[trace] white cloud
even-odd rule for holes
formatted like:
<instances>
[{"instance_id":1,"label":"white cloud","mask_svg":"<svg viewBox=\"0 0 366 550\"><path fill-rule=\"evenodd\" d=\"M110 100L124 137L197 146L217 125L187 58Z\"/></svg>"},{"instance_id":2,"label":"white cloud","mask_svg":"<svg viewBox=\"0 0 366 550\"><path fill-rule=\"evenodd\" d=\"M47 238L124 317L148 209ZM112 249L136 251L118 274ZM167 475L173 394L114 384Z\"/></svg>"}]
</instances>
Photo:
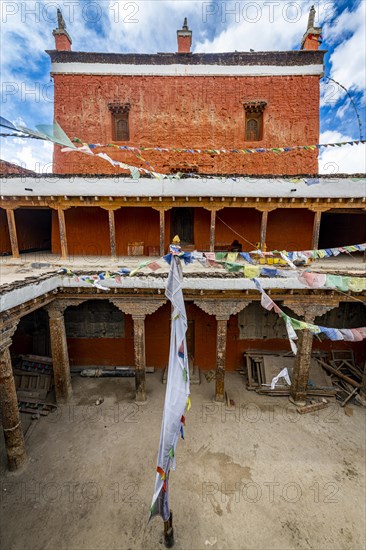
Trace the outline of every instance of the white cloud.
<instances>
[{"instance_id":1,"label":"white cloud","mask_svg":"<svg viewBox=\"0 0 366 550\"><path fill-rule=\"evenodd\" d=\"M325 25L324 30L324 36L329 43L333 43L337 40L341 40L340 44L336 46L330 58L331 68L331 77L347 88L362 92L364 103L366 99L366 1L361 1L355 11L351 12L347 9L330 25ZM344 93L339 91L339 98L343 97Z\"/></svg>"},{"instance_id":2,"label":"white cloud","mask_svg":"<svg viewBox=\"0 0 366 550\"><path fill-rule=\"evenodd\" d=\"M308 13L306 2L289 3L271 2L235 2L226 3L222 2L217 4L218 9L211 15L206 16L207 21L213 20L219 23L226 22L225 28L212 39L207 39L195 45L195 50L201 52L247 51L251 49L258 51L273 50L287 50L300 43L306 28Z\"/></svg>"},{"instance_id":3,"label":"white cloud","mask_svg":"<svg viewBox=\"0 0 366 550\"><path fill-rule=\"evenodd\" d=\"M359 145L336 147L323 148L319 156L319 174L329 174L346 173L350 174L355 173L366 173L366 144L359 144ZM333 143L351 141L353 138L347 135L344 135L337 131L324 131L320 137L320 143Z\"/></svg>"},{"instance_id":4,"label":"white cloud","mask_svg":"<svg viewBox=\"0 0 366 550\"><path fill-rule=\"evenodd\" d=\"M90 2L100 7L94 12L87 7L88 3L80 0L76 3L65 0L50 2L43 0L12 1L1 0L2 31L1 36L2 83L13 85L14 94L9 93L3 106L3 116L12 120L21 115L28 127L40 122L51 122L53 114L52 93L49 80L49 62L44 50L54 48L53 30L56 26L56 6L62 9L75 51L144 52L177 51L176 30L181 27L185 15L193 32L193 47L195 51L209 52L243 50L286 50L299 47L306 26L311 0L292 2L210 2L174 0L145 1L105 0L100 3ZM316 25L324 24L324 34L328 43L335 44L340 41L331 56L332 68L331 76L354 91L365 91L365 36L366 2L361 1L354 11L344 10L335 22L332 18L335 4L326 0L317 3ZM52 144L31 140L23 140L7 138L2 145L2 158L15 162L24 162L27 168L34 169L36 163L47 164L52 160ZM320 170L329 173L329 163L334 162L345 172L365 171L364 147L324 149L321 155ZM338 107L337 116L344 121L351 106L345 112L345 105L338 104L343 97L338 88L333 96L334 89L327 86L322 93L322 106ZM341 141L351 139L336 132L324 132L321 137L328 136L327 141ZM39 84L38 98L30 93ZM334 116L328 124L334 124Z\"/></svg>"},{"instance_id":5,"label":"white cloud","mask_svg":"<svg viewBox=\"0 0 366 550\"><path fill-rule=\"evenodd\" d=\"M51 142L30 139L12 138L7 138L1 145L1 152L0 157L4 160L37 172L38 173L45 173L52 172L52 167L53 145Z\"/></svg>"}]
</instances>

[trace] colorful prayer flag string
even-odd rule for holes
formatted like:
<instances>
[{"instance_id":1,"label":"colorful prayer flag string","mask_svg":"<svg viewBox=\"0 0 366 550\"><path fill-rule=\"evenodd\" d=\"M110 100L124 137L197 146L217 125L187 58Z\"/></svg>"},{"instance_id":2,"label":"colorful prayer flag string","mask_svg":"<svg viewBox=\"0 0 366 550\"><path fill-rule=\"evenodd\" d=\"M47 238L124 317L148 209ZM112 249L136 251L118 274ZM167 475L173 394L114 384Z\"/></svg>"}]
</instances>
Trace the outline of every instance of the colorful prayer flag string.
<instances>
[{"instance_id":1,"label":"colorful prayer flag string","mask_svg":"<svg viewBox=\"0 0 366 550\"><path fill-rule=\"evenodd\" d=\"M113 143L103 144L89 144L89 147L114 147L124 151L141 154L140 151L158 152L162 153L199 154L219 155L224 154L242 154L265 153L272 153L279 154L299 150L304 150L313 151L321 148L334 147L340 147L348 145L357 145L366 143L366 140L351 140L353 141L330 143L291 146L273 147L250 148L236 149L231 148L225 149L216 148L204 149L199 149L191 147L176 148L172 147L159 147L153 146L149 147L139 146L119 146ZM79 138L75 138L72 140L76 143L85 144Z\"/></svg>"},{"instance_id":2,"label":"colorful prayer flag string","mask_svg":"<svg viewBox=\"0 0 366 550\"><path fill-rule=\"evenodd\" d=\"M274 310L278 315L284 319L292 351L296 356L297 352L297 347L294 341L298 338L295 330L308 330L313 334L322 334L331 340L336 341L361 341L366 338L366 327L360 327L352 329L343 329L329 328L305 322L291 317L284 313L263 289L259 280L253 277L253 281L257 289L261 294L261 305L268 311Z\"/></svg>"}]
</instances>

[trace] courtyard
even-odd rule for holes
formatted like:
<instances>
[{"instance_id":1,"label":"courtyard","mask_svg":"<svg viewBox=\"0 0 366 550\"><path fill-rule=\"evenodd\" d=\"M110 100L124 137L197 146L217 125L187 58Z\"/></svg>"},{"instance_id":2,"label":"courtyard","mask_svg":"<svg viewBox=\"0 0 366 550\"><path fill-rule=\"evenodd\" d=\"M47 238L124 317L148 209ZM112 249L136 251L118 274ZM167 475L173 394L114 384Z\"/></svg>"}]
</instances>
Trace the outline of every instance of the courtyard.
<instances>
[{"instance_id":1,"label":"courtyard","mask_svg":"<svg viewBox=\"0 0 366 550\"><path fill-rule=\"evenodd\" d=\"M201 385L191 385L192 408L187 415L184 441L177 443L177 469L170 475L170 504L173 511L176 548L275 549L311 548L324 549L360 549L365 547L365 408L350 404L344 409L332 401L326 409L300 416L287 398L264 396L246 390L243 378L235 372L226 374L225 385L231 400L231 407L213 401L214 381L209 382L201 374ZM47 548L88 550L163 548L163 523L159 518L147 523L152 495L165 390L161 370L147 376L147 402L142 405L134 403L134 378L94 379L72 376L73 398L69 404L61 406L52 414L28 422L26 439L28 462L25 468L16 474L7 472L3 437L0 442L1 460L1 546L9 550Z\"/></svg>"}]
</instances>

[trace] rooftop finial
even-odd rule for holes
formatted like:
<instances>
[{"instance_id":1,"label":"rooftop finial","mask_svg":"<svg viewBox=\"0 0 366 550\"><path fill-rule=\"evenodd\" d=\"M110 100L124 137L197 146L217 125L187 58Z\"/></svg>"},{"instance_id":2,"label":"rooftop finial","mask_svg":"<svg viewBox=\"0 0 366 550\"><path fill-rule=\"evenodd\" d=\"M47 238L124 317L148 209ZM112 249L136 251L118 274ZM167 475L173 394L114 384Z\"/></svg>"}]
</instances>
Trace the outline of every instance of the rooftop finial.
<instances>
[{"instance_id":1,"label":"rooftop finial","mask_svg":"<svg viewBox=\"0 0 366 550\"><path fill-rule=\"evenodd\" d=\"M308 23L308 29L313 28L314 28L315 18L315 13L316 13L314 5L312 5L310 9Z\"/></svg>"},{"instance_id":2,"label":"rooftop finial","mask_svg":"<svg viewBox=\"0 0 366 550\"><path fill-rule=\"evenodd\" d=\"M55 38L55 42L56 50L61 51L71 51L71 47L72 41L66 29L66 24L61 11L58 7L57 12L57 18L58 24L57 28L53 30L53 35Z\"/></svg>"},{"instance_id":3,"label":"rooftop finial","mask_svg":"<svg viewBox=\"0 0 366 550\"><path fill-rule=\"evenodd\" d=\"M192 32L190 29L189 30L187 17L185 17L184 20L182 28L177 31L178 45L178 53L191 53L190 50L192 43Z\"/></svg>"},{"instance_id":4,"label":"rooftop finial","mask_svg":"<svg viewBox=\"0 0 366 550\"><path fill-rule=\"evenodd\" d=\"M61 30L65 30L66 28L66 24L61 11L58 7L57 11L58 29Z\"/></svg>"},{"instance_id":5,"label":"rooftop finial","mask_svg":"<svg viewBox=\"0 0 366 550\"><path fill-rule=\"evenodd\" d=\"M301 49L312 50L318 50L319 46L321 42L321 34L322 30L321 27L315 27L315 18L316 10L313 4L310 9L307 28L305 33L302 39L301 45Z\"/></svg>"}]
</instances>

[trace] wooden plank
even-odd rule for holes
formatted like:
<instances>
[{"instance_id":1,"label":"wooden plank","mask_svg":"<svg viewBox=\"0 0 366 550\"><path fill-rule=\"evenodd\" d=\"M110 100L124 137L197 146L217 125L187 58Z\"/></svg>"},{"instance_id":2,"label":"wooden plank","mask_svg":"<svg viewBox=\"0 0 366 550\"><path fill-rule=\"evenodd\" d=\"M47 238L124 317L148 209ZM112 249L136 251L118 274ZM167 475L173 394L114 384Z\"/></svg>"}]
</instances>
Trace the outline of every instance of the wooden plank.
<instances>
[{"instance_id":1,"label":"wooden plank","mask_svg":"<svg viewBox=\"0 0 366 550\"><path fill-rule=\"evenodd\" d=\"M213 252L215 251L215 242L216 222L216 210L211 210L210 230L210 251Z\"/></svg>"},{"instance_id":2,"label":"wooden plank","mask_svg":"<svg viewBox=\"0 0 366 550\"><path fill-rule=\"evenodd\" d=\"M313 251L318 249L319 242L320 228L322 211L316 211L315 213L313 227L312 243L312 247Z\"/></svg>"},{"instance_id":3,"label":"wooden plank","mask_svg":"<svg viewBox=\"0 0 366 550\"><path fill-rule=\"evenodd\" d=\"M326 363L320 359L316 360L327 370L341 379L352 385L353 387L360 388L361 384L358 383L354 381L354 380L340 372Z\"/></svg>"},{"instance_id":4,"label":"wooden plank","mask_svg":"<svg viewBox=\"0 0 366 550\"><path fill-rule=\"evenodd\" d=\"M47 356L44 356L29 354L25 355L19 355L22 360L30 361L28 362L42 363L52 365L52 358Z\"/></svg>"},{"instance_id":5,"label":"wooden plank","mask_svg":"<svg viewBox=\"0 0 366 550\"><path fill-rule=\"evenodd\" d=\"M299 414L305 414L309 413L329 407L328 406L328 402L323 401L323 402L316 403L312 404L302 407L297 407L296 409Z\"/></svg>"},{"instance_id":6,"label":"wooden plank","mask_svg":"<svg viewBox=\"0 0 366 550\"><path fill-rule=\"evenodd\" d=\"M14 211L14 209L6 209L9 233L10 240L12 252L12 257L15 258L19 258L19 251L17 234L16 227Z\"/></svg>"}]
</instances>

